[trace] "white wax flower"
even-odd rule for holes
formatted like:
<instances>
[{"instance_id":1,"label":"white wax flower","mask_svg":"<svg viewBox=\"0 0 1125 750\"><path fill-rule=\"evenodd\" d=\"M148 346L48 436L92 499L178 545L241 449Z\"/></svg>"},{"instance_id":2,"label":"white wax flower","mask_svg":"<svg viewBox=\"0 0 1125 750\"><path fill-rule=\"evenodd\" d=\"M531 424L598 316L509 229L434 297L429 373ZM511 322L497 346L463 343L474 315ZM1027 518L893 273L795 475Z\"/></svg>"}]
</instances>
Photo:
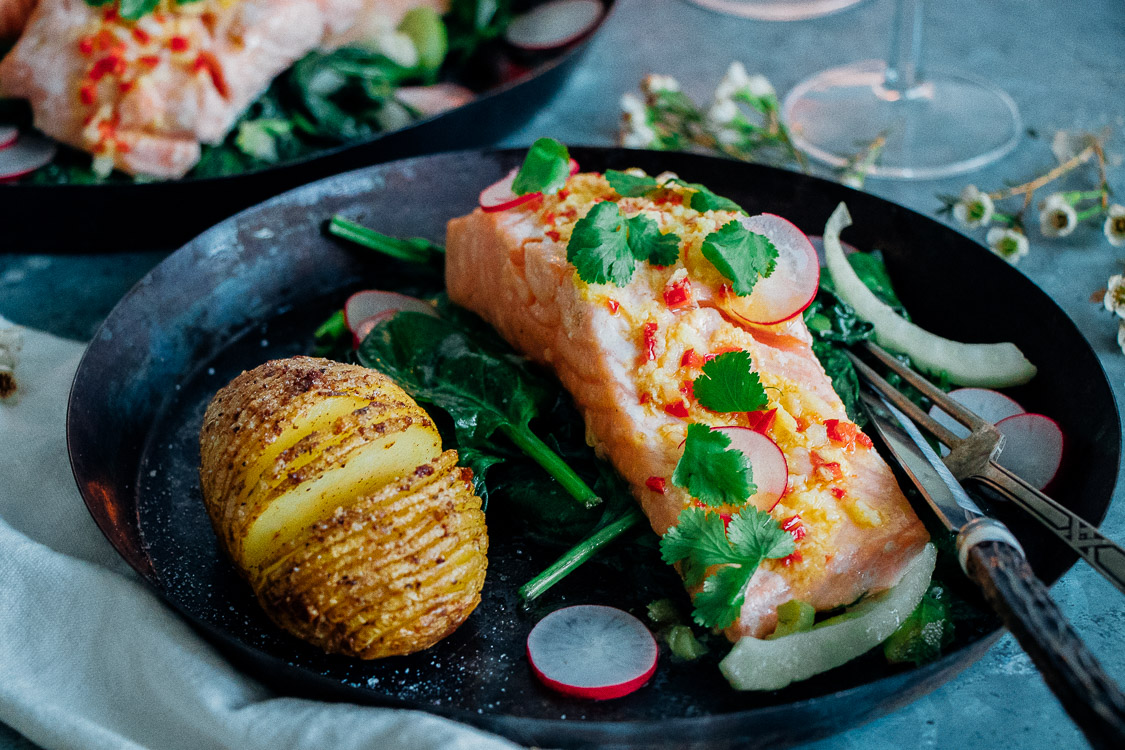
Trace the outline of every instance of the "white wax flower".
<instances>
[{"instance_id":1,"label":"white wax flower","mask_svg":"<svg viewBox=\"0 0 1125 750\"><path fill-rule=\"evenodd\" d=\"M967 185L962 191L952 210L954 218L961 224L968 228L976 228L987 225L991 221L994 211L994 205L992 200L987 194L983 193L974 185Z\"/></svg>"},{"instance_id":2,"label":"white wax flower","mask_svg":"<svg viewBox=\"0 0 1125 750\"><path fill-rule=\"evenodd\" d=\"M680 86L677 80L671 76L656 74L649 74L641 81L641 88L646 94L653 95L663 92L676 92L680 91Z\"/></svg>"},{"instance_id":3,"label":"white wax flower","mask_svg":"<svg viewBox=\"0 0 1125 750\"><path fill-rule=\"evenodd\" d=\"M1114 204L1109 207L1107 219L1104 224L1103 231L1111 245L1118 247L1125 244L1125 206L1118 204Z\"/></svg>"},{"instance_id":4,"label":"white wax flower","mask_svg":"<svg viewBox=\"0 0 1125 750\"><path fill-rule=\"evenodd\" d=\"M1014 265L1021 258L1029 252L1029 241L1023 233L1011 228L992 227L987 234L986 240L991 250L1009 263Z\"/></svg>"},{"instance_id":5,"label":"white wax flower","mask_svg":"<svg viewBox=\"0 0 1125 750\"><path fill-rule=\"evenodd\" d=\"M1061 193L1054 193L1040 203L1039 223L1042 234L1047 237L1064 237L1072 233L1077 225L1077 214L1074 208Z\"/></svg>"},{"instance_id":6,"label":"white wax flower","mask_svg":"<svg viewBox=\"0 0 1125 750\"><path fill-rule=\"evenodd\" d=\"M1118 334L1117 339L1119 347L1122 349L1123 353L1125 353L1125 319L1119 323Z\"/></svg>"},{"instance_id":7,"label":"white wax flower","mask_svg":"<svg viewBox=\"0 0 1125 750\"><path fill-rule=\"evenodd\" d=\"M1120 318L1125 319L1125 274L1117 274L1110 277L1107 283L1107 290L1103 299L1103 304L1107 310L1114 313Z\"/></svg>"}]
</instances>

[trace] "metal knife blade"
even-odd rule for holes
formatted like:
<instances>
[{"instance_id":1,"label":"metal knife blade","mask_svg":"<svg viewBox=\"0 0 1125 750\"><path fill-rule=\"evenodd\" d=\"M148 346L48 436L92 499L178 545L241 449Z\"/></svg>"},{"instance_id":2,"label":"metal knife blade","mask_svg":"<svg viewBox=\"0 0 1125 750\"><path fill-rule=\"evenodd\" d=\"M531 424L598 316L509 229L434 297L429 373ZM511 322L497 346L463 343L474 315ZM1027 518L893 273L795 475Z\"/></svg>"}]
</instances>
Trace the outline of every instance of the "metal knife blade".
<instances>
[{"instance_id":1,"label":"metal knife blade","mask_svg":"<svg viewBox=\"0 0 1125 750\"><path fill-rule=\"evenodd\" d=\"M861 403L878 433L900 464L909 475L943 524L952 531L959 531L967 524L985 515L969 496L910 419L880 396L864 388L861 394Z\"/></svg>"}]
</instances>

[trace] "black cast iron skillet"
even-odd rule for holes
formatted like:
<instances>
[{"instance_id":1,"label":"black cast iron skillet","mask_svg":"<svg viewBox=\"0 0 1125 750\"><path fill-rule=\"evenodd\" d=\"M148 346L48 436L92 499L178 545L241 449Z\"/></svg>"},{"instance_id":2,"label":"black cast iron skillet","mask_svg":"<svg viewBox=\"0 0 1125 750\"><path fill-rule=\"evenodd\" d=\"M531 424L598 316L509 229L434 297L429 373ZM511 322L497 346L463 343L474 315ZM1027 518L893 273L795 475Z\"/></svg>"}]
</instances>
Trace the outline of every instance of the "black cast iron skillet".
<instances>
[{"instance_id":1,"label":"black cast iron skillet","mask_svg":"<svg viewBox=\"0 0 1125 750\"><path fill-rule=\"evenodd\" d=\"M485 147L517 128L546 105L576 67L591 38L604 26L614 9L616 0L601 0L607 10L594 31L562 51L522 56L499 41L488 47L492 54L479 56L464 73L465 83L481 94L468 104L395 130L326 149L274 167L223 177L176 180L152 183L109 183L101 185L40 185L0 183L0 251L77 253L173 249L222 219L281 192L333 174L384 161L440 151ZM511 70L527 66L531 69L511 79Z\"/></svg>"},{"instance_id":2,"label":"black cast iron skillet","mask_svg":"<svg viewBox=\"0 0 1125 750\"><path fill-rule=\"evenodd\" d=\"M984 616L958 624L957 640L944 658L918 669L889 665L878 649L838 669L772 694L739 694L727 687L715 666L723 647L696 663L676 663L665 651L653 682L631 696L599 704L560 697L537 684L526 665L525 636L541 615L564 604L592 602L616 605L642 615L647 602L670 595L686 606L686 596L675 576L648 544L623 544L585 566L525 612L518 605L515 588L555 558L559 551L516 531L490 508L490 566L481 606L455 634L424 653L368 663L331 656L281 633L265 619L229 562L219 552L199 495L197 436L205 406L215 391L239 372L269 359L310 351L314 327L357 287L422 290L433 284L417 271L339 243L322 233L323 222L337 211L394 235L419 235L442 242L446 219L474 209L479 191L520 163L524 152L487 150L410 159L338 175L284 194L220 223L164 260L116 306L92 342L78 370L69 403L68 440L73 470L88 508L109 540L155 590L250 671L283 690L320 697L424 709L489 729L526 744L564 746L598 743L623 746L776 747L812 739L868 721L931 691L980 657L998 636L997 623ZM973 341L1014 340L1040 369L1037 378L1014 394L1027 408L1055 416L1068 436L1069 463L1055 497L1095 524L1103 518L1115 484L1121 433L1114 397L1094 353L1062 310L1030 281L974 242L920 214L837 184L777 169L685 154L579 148L572 153L587 171L639 166L654 174L669 169L740 202L750 212L776 212L815 234L839 201L846 200L856 221L844 239L861 248L882 248L901 297L918 322L942 334ZM999 514L1019 534L1040 577L1053 582L1075 558L1049 534L1000 508ZM955 571L945 578L956 589L961 578Z\"/></svg>"}]
</instances>

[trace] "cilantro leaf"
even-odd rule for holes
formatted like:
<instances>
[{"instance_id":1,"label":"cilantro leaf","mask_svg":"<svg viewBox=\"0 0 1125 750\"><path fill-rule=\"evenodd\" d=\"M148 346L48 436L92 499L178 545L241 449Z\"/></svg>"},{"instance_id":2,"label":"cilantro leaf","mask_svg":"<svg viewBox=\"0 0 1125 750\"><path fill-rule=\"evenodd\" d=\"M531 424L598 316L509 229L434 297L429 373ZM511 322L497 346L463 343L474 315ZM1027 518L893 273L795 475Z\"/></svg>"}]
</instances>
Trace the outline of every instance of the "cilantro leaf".
<instances>
[{"instance_id":1,"label":"cilantro leaf","mask_svg":"<svg viewBox=\"0 0 1125 750\"><path fill-rule=\"evenodd\" d=\"M538 192L549 194L555 193L565 185L570 173L570 158L566 146L556 140L549 138L540 138L530 147L523 163L512 184L512 190L517 196Z\"/></svg>"},{"instance_id":2,"label":"cilantro leaf","mask_svg":"<svg viewBox=\"0 0 1125 750\"><path fill-rule=\"evenodd\" d=\"M629 248L636 260L645 261L657 266L669 266L675 264L679 257L680 237L673 232L662 234L656 221L642 213L627 219L628 241Z\"/></svg>"},{"instance_id":3,"label":"cilantro leaf","mask_svg":"<svg viewBox=\"0 0 1125 750\"><path fill-rule=\"evenodd\" d=\"M738 619L743 602L745 588L762 560L784 557L792 553L795 548L794 540L769 514L748 506L733 515L725 531L720 515L701 508L689 507L682 511L675 527L668 530L661 540L661 558L669 564L680 563L688 586L693 587L703 580L703 589L695 595L693 617L698 624L707 627L726 627ZM706 568L716 565L725 566L704 580Z\"/></svg>"},{"instance_id":4,"label":"cilantro leaf","mask_svg":"<svg viewBox=\"0 0 1125 750\"><path fill-rule=\"evenodd\" d=\"M752 470L746 455L737 449L731 449L729 437L702 424L690 424L688 428L684 451L673 473L672 483L687 490L707 506L740 505L758 490L752 480Z\"/></svg>"},{"instance_id":5,"label":"cilantro leaf","mask_svg":"<svg viewBox=\"0 0 1125 750\"><path fill-rule=\"evenodd\" d=\"M702 245L702 252L705 258L711 262L723 276L731 281L733 290L737 296L747 296L751 294L759 278L769 277L775 269L778 251L771 241L763 235L749 231L738 220L733 220L706 236Z\"/></svg>"},{"instance_id":6,"label":"cilantro leaf","mask_svg":"<svg viewBox=\"0 0 1125 750\"><path fill-rule=\"evenodd\" d=\"M119 12L122 18L129 20L137 20L153 11L160 2L157 0L120 0L119 7Z\"/></svg>"},{"instance_id":7,"label":"cilantro leaf","mask_svg":"<svg viewBox=\"0 0 1125 750\"><path fill-rule=\"evenodd\" d=\"M727 528L727 536L736 554L746 559L757 557L764 559L783 558L795 551L794 537L782 528L769 514L749 506L733 516Z\"/></svg>"},{"instance_id":8,"label":"cilantro leaf","mask_svg":"<svg viewBox=\"0 0 1125 750\"><path fill-rule=\"evenodd\" d=\"M648 176L638 177L628 173L614 170L606 170L604 174L611 187L622 197L642 197L659 188L659 184L654 177Z\"/></svg>"},{"instance_id":9,"label":"cilantro leaf","mask_svg":"<svg viewBox=\"0 0 1125 750\"><path fill-rule=\"evenodd\" d=\"M734 351L720 354L703 365L701 375L694 380L693 393L699 404L715 412L726 413L759 411L769 403L758 374L752 371L750 353L743 351Z\"/></svg>"},{"instance_id":10,"label":"cilantro leaf","mask_svg":"<svg viewBox=\"0 0 1125 750\"><path fill-rule=\"evenodd\" d=\"M625 286L631 279L635 269L635 258L629 246L625 220L616 203L605 201L595 204L586 215L575 224L567 248L567 260L576 268L579 278L588 283L612 283L618 286Z\"/></svg>"},{"instance_id":11,"label":"cilantro leaf","mask_svg":"<svg viewBox=\"0 0 1125 750\"><path fill-rule=\"evenodd\" d=\"M716 194L701 184L687 182L678 178L673 178L670 182L694 191L690 200L689 207L700 212L711 210L718 210L733 211L745 213L744 209L732 200Z\"/></svg>"}]
</instances>

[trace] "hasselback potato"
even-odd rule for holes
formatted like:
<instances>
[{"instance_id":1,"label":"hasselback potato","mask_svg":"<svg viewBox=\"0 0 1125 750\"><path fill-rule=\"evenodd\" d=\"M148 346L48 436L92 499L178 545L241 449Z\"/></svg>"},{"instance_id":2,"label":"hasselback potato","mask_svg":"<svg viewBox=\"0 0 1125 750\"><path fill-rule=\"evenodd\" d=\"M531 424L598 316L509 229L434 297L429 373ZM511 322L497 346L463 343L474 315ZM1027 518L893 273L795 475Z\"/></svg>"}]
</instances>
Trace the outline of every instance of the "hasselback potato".
<instances>
[{"instance_id":1,"label":"hasselback potato","mask_svg":"<svg viewBox=\"0 0 1125 750\"><path fill-rule=\"evenodd\" d=\"M221 544L257 593L264 610L280 626L329 650L369 659L426 648L457 627L477 605L486 567L487 536L480 500L473 493L470 470L456 466L456 451L441 452L441 438L426 412L386 376L370 369L309 356L268 362L242 374L218 392L207 409L200 435L202 496Z\"/></svg>"}]
</instances>

